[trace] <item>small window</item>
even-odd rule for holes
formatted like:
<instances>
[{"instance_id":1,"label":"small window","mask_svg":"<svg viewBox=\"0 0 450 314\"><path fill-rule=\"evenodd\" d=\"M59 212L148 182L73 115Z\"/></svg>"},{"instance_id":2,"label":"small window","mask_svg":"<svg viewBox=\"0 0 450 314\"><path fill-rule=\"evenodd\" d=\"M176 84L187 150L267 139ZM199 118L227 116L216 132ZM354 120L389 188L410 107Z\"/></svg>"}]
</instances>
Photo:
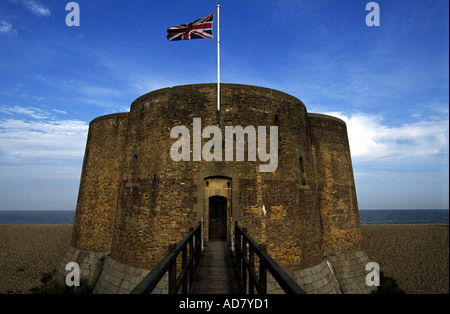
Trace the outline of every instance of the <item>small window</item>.
<instances>
[{"instance_id":1,"label":"small window","mask_svg":"<svg viewBox=\"0 0 450 314\"><path fill-rule=\"evenodd\" d=\"M307 185L306 178L306 176L304 164L304 160L302 156L300 156L299 159L300 177L301 185Z\"/></svg>"},{"instance_id":2,"label":"small window","mask_svg":"<svg viewBox=\"0 0 450 314\"><path fill-rule=\"evenodd\" d=\"M128 187L132 187L139 186L139 172L140 164L139 166L140 159L138 153L134 153L130 161L128 171L129 169L129 179L126 185Z\"/></svg>"},{"instance_id":3,"label":"small window","mask_svg":"<svg viewBox=\"0 0 450 314\"><path fill-rule=\"evenodd\" d=\"M132 177L133 181L136 181L137 171L138 162L138 158L137 154L135 154L131 162L131 179Z\"/></svg>"}]
</instances>

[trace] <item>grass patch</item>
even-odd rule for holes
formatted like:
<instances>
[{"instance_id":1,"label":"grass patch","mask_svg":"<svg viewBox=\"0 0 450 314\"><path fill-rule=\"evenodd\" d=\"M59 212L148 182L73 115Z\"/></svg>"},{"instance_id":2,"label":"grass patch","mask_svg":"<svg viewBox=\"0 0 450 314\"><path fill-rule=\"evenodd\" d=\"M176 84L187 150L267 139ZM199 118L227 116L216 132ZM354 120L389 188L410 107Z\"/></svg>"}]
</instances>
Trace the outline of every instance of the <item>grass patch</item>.
<instances>
[{"instance_id":1,"label":"grass patch","mask_svg":"<svg viewBox=\"0 0 450 314\"><path fill-rule=\"evenodd\" d=\"M43 274L41 280L42 285L37 287L30 290L32 294L91 294L92 290L87 285L80 281L80 286L74 286L70 287L64 284L59 283L55 280L53 274L56 272L54 271Z\"/></svg>"}]
</instances>

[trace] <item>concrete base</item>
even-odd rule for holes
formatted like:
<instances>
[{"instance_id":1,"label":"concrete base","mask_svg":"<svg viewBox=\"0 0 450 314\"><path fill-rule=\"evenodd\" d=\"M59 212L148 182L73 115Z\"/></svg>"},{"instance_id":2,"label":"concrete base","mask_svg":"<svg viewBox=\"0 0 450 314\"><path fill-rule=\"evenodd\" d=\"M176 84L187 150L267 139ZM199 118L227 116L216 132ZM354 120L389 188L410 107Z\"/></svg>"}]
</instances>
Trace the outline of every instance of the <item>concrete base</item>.
<instances>
[{"instance_id":1,"label":"concrete base","mask_svg":"<svg viewBox=\"0 0 450 314\"><path fill-rule=\"evenodd\" d=\"M368 294L377 288L366 286L365 279L368 273L365 269L366 264L370 261L365 251L358 251L336 256L329 256L319 264L312 267L292 272L291 275L304 290L309 294ZM284 292L272 276L268 273L268 293L275 294L283 294Z\"/></svg>"},{"instance_id":2,"label":"concrete base","mask_svg":"<svg viewBox=\"0 0 450 314\"><path fill-rule=\"evenodd\" d=\"M368 294L377 289L375 286L367 286L365 280L366 276L370 272L365 270L366 265L370 262L369 258L365 251L361 250L362 251L353 252L335 256L329 256L328 259L331 263L342 291L345 294Z\"/></svg>"},{"instance_id":3,"label":"concrete base","mask_svg":"<svg viewBox=\"0 0 450 314\"><path fill-rule=\"evenodd\" d=\"M358 251L335 256L329 256L316 266L291 272L292 276L305 291L310 294L363 294L370 293L377 288L366 286L365 279L369 271L365 271L365 266L370 261L365 251ZM96 253L70 248L66 253L55 274L56 281L65 285L65 278L70 271L65 269L67 263L72 262L78 263L80 267L80 276L81 284L93 289L93 294L129 294L136 286L150 271L129 266L115 261L106 253ZM272 294L280 294L284 293L273 277L268 272L267 279L267 293ZM168 275L166 274L154 290L152 294L168 294Z\"/></svg>"},{"instance_id":4,"label":"concrete base","mask_svg":"<svg viewBox=\"0 0 450 314\"><path fill-rule=\"evenodd\" d=\"M136 268L114 261L111 257L107 256L104 268L93 290L93 294L129 294L137 285L150 271L150 270ZM162 283L161 281L155 289L156 290Z\"/></svg>"},{"instance_id":5,"label":"concrete base","mask_svg":"<svg viewBox=\"0 0 450 314\"><path fill-rule=\"evenodd\" d=\"M327 264L326 260L324 260L320 263L312 267L295 271L290 273L293 279L309 294L338 294L342 293L336 280ZM284 292L269 272L267 278L268 282L267 291L270 294L284 294Z\"/></svg>"}]
</instances>

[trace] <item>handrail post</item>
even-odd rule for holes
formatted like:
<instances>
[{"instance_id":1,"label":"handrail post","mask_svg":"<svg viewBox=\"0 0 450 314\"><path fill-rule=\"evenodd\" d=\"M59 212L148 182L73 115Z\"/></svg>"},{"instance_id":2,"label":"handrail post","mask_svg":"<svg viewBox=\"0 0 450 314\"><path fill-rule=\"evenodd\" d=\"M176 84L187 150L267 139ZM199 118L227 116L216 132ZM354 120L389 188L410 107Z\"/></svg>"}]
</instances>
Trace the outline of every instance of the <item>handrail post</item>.
<instances>
[{"instance_id":1,"label":"handrail post","mask_svg":"<svg viewBox=\"0 0 450 314\"><path fill-rule=\"evenodd\" d=\"M182 250L182 271L185 270L187 270L187 245L185 245ZM186 274L182 280L182 292L183 294L187 294L187 291L188 275L186 272Z\"/></svg>"},{"instance_id":2,"label":"handrail post","mask_svg":"<svg viewBox=\"0 0 450 314\"><path fill-rule=\"evenodd\" d=\"M267 292L267 269L263 259L260 259L259 272L259 289L261 294L266 294ZM266 253L267 249L265 245L264 244L260 244L259 247L259 249L261 253L262 254Z\"/></svg>"},{"instance_id":3,"label":"handrail post","mask_svg":"<svg viewBox=\"0 0 450 314\"><path fill-rule=\"evenodd\" d=\"M163 277L167 274L168 276L168 293L173 294L177 293L182 286L182 293L188 293L192 285L194 279L194 275L200 262L202 250L201 249L201 222L195 228L191 228L186 236L177 243L171 244L168 247L168 253L131 292L132 294L147 293L151 293ZM177 273L177 258L181 253L181 271L179 275Z\"/></svg>"},{"instance_id":4,"label":"handrail post","mask_svg":"<svg viewBox=\"0 0 450 314\"><path fill-rule=\"evenodd\" d=\"M254 251L252 247L250 246L249 246L249 289L248 293L250 294L254 294L254 289L255 283L253 279L253 277L250 273L253 273L254 271Z\"/></svg>"},{"instance_id":5,"label":"handrail post","mask_svg":"<svg viewBox=\"0 0 450 314\"><path fill-rule=\"evenodd\" d=\"M246 237L243 237L242 242L242 277L241 275L242 279L244 288L244 293L246 293L247 289L247 265L245 261L245 260L247 257L247 242L245 238ZM247 233L247 228L242 228L242 230L244 234Z\"/></svg>"},{"instance_id":6,"label":"handrail post","mask_svg":"<svg viewBox=\"0 0 450 314\"><path fill-rule=\"evenodd\" d=\"M194 261L195 259L194 273L196 272L200 262L201 253L203 249L203 220L199 223L201 223L201 227L197 230L197 232L195 236L195 246L196 250L195 255Z\"/></svg>"},{"instance_id":7,"label":"handrail post","mask_svg":"<svg viewBox=\"0 0 450 314\"><path fill-rule=\"evenodd\" d=\"M233 219L231 215L230 217L230 239L231 249L234 253L234 241L233 224Z\"/></svg>"},{"instance_id":8,"label":"handrail post","mask_svg":"<svg viewBox=\"0 0 450 314\"><path fill-rule=\"evenodd\" d=\"M247 291L247 276L248 278L248 293L253 295L255 287L259 295L260 294L267 294L267 272L270 272L273 277L283 290L288 294L292 293L297 294L302 294L306 293L297 283L294 279L289 276L267 253L267 246L264 244L258 244L247 232L246 228L243 228L235 221L235 250L236 264L240 274L240 277L243 282L245 291ZM259 259L259 277L255 270L255 253Z\"/></svg>"},{"instance_id":9,"label":"handrail post","mask_svg":"<svg viewBox=\"0 0 450 314\"><path fill-rule=\"evenodd\" d=\"M205 218L201 217L201 222L200 220L201 226L201 249L203 252L204 248L204 219Z\"/></svg>"},{"instance_id":10,"label":"handrail post","mask_svg":"<svg viewBox=\"0 0 450 314\"><path fill-rule=\"evenodd\" d=\"M242 277L241 266L241 250L242 252L241 243L241 233L238 227L238 224L236 220L235 227L235 249L236 261L236 265L238 269L240 277L241 275Z\"/></svg>"},{"instance_id":11,"label":"handrail post","mask_svg":"<svg viewBox=\"0 0 450 314\"><path fill-rule=\"evenodd\" d=\"M189 289L192 287L194 274L194 261L192 260L188 267L188 275ZM192 234L192 235L189 240L189 259L193 259L192 258L194 254L194 246L193 248L194 242L194 238L195 234ZM190 233L192 233L194 229L190 227L189 232Z\"/></svg>"},{"instance_id":12,"label":"handrail post","mask_svg":"<svg viewBox=\"0 0 450 314\"><path fill-rule=\"evenodd\" d=\"M176 259L169 269L169 294L175 294L176 292ZM169 253L173 253L173 255L176 251L176 244L170 244L169 247Z\"/></svg>"}]
</instances>

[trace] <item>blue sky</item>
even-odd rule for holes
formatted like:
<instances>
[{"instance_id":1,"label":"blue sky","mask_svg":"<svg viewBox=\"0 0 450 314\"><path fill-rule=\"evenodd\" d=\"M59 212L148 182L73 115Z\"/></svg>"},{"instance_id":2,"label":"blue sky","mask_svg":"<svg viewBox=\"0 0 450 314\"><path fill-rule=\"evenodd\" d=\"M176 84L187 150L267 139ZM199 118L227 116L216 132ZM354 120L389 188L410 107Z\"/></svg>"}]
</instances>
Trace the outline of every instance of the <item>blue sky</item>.
<instances>
[{"instance_id":1,"label":"blue sky","mask_svg":"<svg viewBox=\"0 0 450 314\"><path fill-rule=\"evenodd\" d=\"M360 209L449 209L449 1L376 1L380 8L380 26L366 26L366 0L216 1L146 1L80 0L80 26L66 26L66 0L1 0L0 5L0 210L20 210L43 209L75 210L76 201L89 121L99 116L128 110L132 101L144 93L163 87L185 84L216 82L216 43L214 39L169 42L166 38L166 28L207 16L220 4L221 48L221 82L263 86L280 90L303 100L309 112L332 114L347 122L359 205Z\"/></svg>"}]
</instances>

